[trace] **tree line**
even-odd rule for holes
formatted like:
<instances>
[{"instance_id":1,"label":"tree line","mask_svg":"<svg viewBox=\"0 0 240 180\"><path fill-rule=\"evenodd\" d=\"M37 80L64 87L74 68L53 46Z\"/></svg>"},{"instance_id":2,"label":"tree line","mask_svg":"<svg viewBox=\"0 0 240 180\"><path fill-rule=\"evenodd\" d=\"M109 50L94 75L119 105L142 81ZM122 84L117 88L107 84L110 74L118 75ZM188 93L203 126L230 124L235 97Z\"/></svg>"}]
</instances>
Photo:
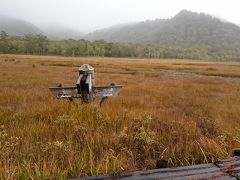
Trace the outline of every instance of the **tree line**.
<instances>
[{"instance_id":1,"label":"tree line","mask_svg":"<svg viewBox=\"0 0 240 180\"><path fill-rule=\"evenodd\" d=\"M0 54L18 54L41 55L58 55L62 56L83 57L93 56L100 57L121 57L144 58L165 58L188 59L194 59L217 60L231 60L240 61L240 52L236 51L211 51L206 49L194 48L159 47L151 45L136 44L130 43L110 43L103 40L91 41L83 40L85 39L75 40L71 39L58 41L50 40L45 36L40 34L38 35L28 34L22 37L15 37L9 36L5 31L1 31L0 36Z\"/></svg>"}]
</instances>

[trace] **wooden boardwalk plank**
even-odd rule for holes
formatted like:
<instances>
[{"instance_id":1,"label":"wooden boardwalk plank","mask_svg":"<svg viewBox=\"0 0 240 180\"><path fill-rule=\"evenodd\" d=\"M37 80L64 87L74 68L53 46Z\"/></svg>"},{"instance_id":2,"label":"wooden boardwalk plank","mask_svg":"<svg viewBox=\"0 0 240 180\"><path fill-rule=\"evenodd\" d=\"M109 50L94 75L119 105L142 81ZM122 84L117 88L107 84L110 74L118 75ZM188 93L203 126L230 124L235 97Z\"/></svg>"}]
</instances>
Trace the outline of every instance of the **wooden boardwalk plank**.
<instances>
[{"instance_id":1,"label":"wooden boardwalk plank","mask_svg":"<svg viewBox=\"0 0 240 180\"><path fill-rule=\"evenodd\" d=\"M235 156L235 157L209 164L205 164L190 166L179 167L173 168L155 169L151 170L139 171L109 175L103 176L105 175L80 178L77 180L90 180L113 179L117 179L122 180L120 179L129 180L141 180L145 179L148 180L157 179L168 180L172 179L179 180L200 180L209 179L232 180L239 180L240 178L240 157Z\"/></svg>"}]
</instances>

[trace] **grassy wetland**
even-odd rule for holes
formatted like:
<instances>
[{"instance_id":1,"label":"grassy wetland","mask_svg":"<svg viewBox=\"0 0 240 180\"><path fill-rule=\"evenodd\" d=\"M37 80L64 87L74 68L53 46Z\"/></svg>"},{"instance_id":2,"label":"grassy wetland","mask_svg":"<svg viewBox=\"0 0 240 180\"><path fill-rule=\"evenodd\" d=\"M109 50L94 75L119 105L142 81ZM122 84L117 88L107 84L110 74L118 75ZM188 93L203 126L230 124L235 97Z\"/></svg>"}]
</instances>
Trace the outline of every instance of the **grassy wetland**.
<instances>
[{"instance_id":1,"label":"grassy wetland","mask_svg":"<svg viewBox=\"0 0 240 180\"><path fill-rule=\"evenodd\" d=\"M60 179L154 168L157 159L166 159L170 167L206 163L231 156L231 150L240 146L240 63L227 63L181 60L158 60L107 58L75 58L28 56L10 56L0 56L0 179ZM103 107L99 107L97 102L93 104L83 105L77 100L73 102L55 99L48 90L48 86L55 86L61 83L67 86L74 85L78 77L78 67L87 62L95 68L95 81L97 85L107 85L113 82L124 86L118 97L109 99Z\"/></svg>"}]
</instances>

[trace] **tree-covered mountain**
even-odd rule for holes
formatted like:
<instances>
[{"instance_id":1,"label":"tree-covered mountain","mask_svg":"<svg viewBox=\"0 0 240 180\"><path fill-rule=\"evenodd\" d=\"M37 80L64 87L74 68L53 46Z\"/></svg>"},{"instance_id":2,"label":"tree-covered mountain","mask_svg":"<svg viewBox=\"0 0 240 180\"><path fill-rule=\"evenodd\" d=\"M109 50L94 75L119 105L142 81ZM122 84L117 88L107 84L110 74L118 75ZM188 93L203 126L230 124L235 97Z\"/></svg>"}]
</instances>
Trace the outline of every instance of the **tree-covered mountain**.
<instances>
[{"instance_id":1,"label":"tree-covered mountain","mask_svg":"<svg viewBox=\"0 0 240 180\"><path fill-rule=\"evenodd\" d=\"M8 33L9 35L14 36L23 36L23 35L31 33L32 34L37 34L44 33L39 28L32 24L26 21L25 21L15 18L3 15L0 15L0 31L4 31Z\"/></svg>"},{"instance_id":2,"label":"tree-covered mountain","mask_svg":"<svg viewBox=\"0 0 240 180\"><path fill-rule=\"evenodd\" d=\"M148 20L143 22L122 26L116 26L96 31L87 35L85 38L89 40L100 40L102 39L111 42L126 42L147 44L151 44L162 47L187 48L196 48L207 49L211 51L217 51L240 50L240 27L232 23L226 22L212 16L201 13L195 13L187 10L183 10L174 17L170 19L157 19L152 21Z\"/></svg>"}]
</instances>

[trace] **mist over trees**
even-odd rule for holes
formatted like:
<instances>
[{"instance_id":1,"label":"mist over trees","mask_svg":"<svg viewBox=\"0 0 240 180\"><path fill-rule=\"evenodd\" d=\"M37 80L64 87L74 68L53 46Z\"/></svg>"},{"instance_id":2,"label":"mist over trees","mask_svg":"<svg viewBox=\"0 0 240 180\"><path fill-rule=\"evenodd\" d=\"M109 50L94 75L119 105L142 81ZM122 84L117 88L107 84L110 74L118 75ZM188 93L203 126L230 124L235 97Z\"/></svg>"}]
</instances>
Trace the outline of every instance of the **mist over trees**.
<instances>
[{"instance_id":1,"label":"mist over trees","mask_svg":"<svg viewBox=\"0 0 240 180\"><path fill-rule=\"evenodd\" d=\"M0 13L0 31L2 30L7 32L9 35L14 36L21 36L25 34L31 33L34 34L34 35L43 33L43 31L39 28L33 24L27 21L12 17L6 16L5 16Z\"/></svg>"},{"instance_id":2,"label":"mist over trees","mask_svg":"<svg viewBox=\"0 0 240 180\"><path fill-rule=\"evenodd\" d=\"M54 40L62 40L71 38L74 39L79 39L83 37L83 34L78 31L71 28L66 27L63 25L58 25L54 24L48 25L42 25L39 27L25 20L22 20L17 18L6 16L0 14L0 30L7 32L9 36L23 36L26 34L34 34L32 35L42 34L48 37L49 39Z\"/></svg>"},{"instance_id":3,"label":"mist over trees","mask_svg":"<svg viewBox=\"0 0 240 180\"><path fill-rule=\"evenodd\" d=\"M46 36L42 35L38 35L28 34L23 37L15 37L9 36L5 31L1 31L0 36L0 54L18 54L41 55L57 55L61 56L84 57L92 56L97 57L120 57L143 58L165 58L188 59L194 59L217 60L231 60L240 61L240 51L210 51L206 49L196 48L186 48L166 47L162 47L150 45L146 45L129 43L110 43L103 40L99 40L91 42L83 39L79 40L73 40L71 39L67 40L55 41L49 40Z\"/></svg>"}]
</instances>

